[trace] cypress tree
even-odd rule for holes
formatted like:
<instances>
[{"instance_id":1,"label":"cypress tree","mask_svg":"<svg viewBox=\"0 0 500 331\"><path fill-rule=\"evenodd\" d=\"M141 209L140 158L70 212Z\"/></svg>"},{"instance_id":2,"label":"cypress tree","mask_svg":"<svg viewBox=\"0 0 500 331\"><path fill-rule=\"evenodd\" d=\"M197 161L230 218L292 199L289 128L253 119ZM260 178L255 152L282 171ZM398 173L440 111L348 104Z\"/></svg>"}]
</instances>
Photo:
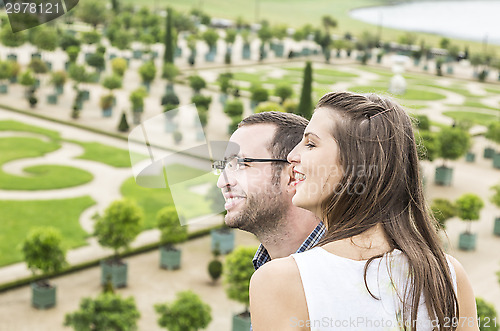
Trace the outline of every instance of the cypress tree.
<instances>
[{"instance_id":1,"label":"cypress tree","mask_svg":"<svg viewBox=\"0 0 500 331\"><path fill-rule=\"evenodd\" d=\"M173 12L171 8L167 8L166 28L165 45L164 62L171 63L175 62L174 61L173 39L172 37L172 18Z\"/></svg>"},{"instance_id":2,"label":"cypress tree","mask_svg":"<svg viewBox=\"0 0 500 331\"><path fill-rule=\"evenodd\" d=\"M311 62L307 60L306 65L304 70L302 90L301 93L300 102L297 108L297 114L300 115L309 120L312 115L313 106L312 99L312 69Z\"/></svg>"},{"instance_id":3,"label":"cypress tree","mask_svg":"<svg viewBox=\"0 0 500 331\"><path fill-rule=\"evenodd\" d=\"M125 111L124 113L123 111L122 114L121 119L119 124L118 129L120 132L127 132L129 130L129 126L127 122L126 115Z\"/></svg>"}]
</instances>

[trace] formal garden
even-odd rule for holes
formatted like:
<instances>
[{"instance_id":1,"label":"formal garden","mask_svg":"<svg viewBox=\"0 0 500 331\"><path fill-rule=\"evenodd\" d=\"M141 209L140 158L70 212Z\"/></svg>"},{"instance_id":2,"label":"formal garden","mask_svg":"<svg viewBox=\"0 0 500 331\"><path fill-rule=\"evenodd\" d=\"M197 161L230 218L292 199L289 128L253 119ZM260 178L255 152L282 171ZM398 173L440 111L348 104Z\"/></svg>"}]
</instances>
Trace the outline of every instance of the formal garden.
<instances>
[{"instance_id":1,"label":"formal garden","mask_svg":"<svg viewBox=\"0 0 500 331\"><path fill-rule=\"evenodd\" d=\"M262 21L258 26L239 17L230 27L200 9L170 8L160 11L113 0L108 4L87 0L59 20L14 35L5 17L0 31L0 109L0 161L0 270L15 270L15 276L0 284L0 299L29 286L30 300L17 305L35 314L57 312L58 326L45 325L46 329L98 329L133 330L139 327L190 330L227 328L249 330L248 285L253 269L251 262L257 240L221 226L221 215L212 225L201 228L181 226L182 220L212 212L212 204L193 188L206 182L204 170L181 163L167 164L166 173L176 173L176 197L188 203L182 214L176 208L168 183L162 189L139 185L131 170L131 160L144 161L150 159L145 150L127 149L126 135L146 121L164 113L165 123L154 123L151 131L158 132L165 145L154 147L174 152L207 142L208 137L227 139L242 118L250 113L276 110L310 117L314 102L328 91L339 90L390 95L400 101L415 118L416 136L420 143L423 184L446 248L463 263L474 284L485 277L490 281L483 286L497 286L494 293L479 285L481 295L489 300L477 299L479 317L495 319L500 303L490 295L500 291L500 260L491 252L500 249L500 61L491 50L487 52L447 38L424 39L413 33L401 33L395 42L379 39L379 34L357 30L345 20L319 15L315 25L288 26L279 21ZM63 279L93 272L93 288L83 288L67 307L59 302L69 303ZM202 127L194 134L177 108L191 104L196 106L196 120ZM139 264L139 257L154 254L153 267ZM489 262L476 273L474 259ZM80 132L71 138L62 127L68 126ZM209 162L201 155L188 155L201 162ZM344 22L356 35L344 30L338 30ZM77 250L90 255L75 260ZM403 80L402 90L392 89ZM22 322L4 325L19 328ZM156 299L163 293L169 301ZM143 290L149 283L153 292ZM183 183L184 178L200 179ZM217 177L208 180L213 186Z\"/></svg>"}]
</instances>

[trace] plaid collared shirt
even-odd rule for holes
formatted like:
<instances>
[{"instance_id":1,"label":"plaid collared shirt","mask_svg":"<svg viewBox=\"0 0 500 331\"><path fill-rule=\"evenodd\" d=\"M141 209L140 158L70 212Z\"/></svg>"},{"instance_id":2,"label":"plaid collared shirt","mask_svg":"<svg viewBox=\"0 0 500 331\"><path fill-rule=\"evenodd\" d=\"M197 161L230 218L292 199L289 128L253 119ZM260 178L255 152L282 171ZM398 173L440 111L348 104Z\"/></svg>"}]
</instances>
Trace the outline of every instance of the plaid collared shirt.
<instances>
[{"instance_id":1,"label":"plaid collared shirt","mask_svg":"<svg viewBox=\"0 0 500 331\"><path fill-rule=\"evenodd\" d=\"M300 246L296 253L300 253L308 250L318 243L323 236L326 230L326 229L322 221L317 226ZM252 261L255 269L256 270L266 263L271 260L271 258L268 252L264 246L261 244L256 252Z\"/></svg>"}]
</instances>

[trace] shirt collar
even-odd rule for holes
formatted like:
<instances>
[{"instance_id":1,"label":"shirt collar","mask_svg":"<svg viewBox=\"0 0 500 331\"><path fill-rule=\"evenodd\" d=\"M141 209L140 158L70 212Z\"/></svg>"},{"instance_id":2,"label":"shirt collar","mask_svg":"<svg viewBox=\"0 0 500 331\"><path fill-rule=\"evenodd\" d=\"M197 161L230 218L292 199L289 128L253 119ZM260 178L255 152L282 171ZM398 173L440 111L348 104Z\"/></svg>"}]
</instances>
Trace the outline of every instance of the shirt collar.
<instances>
[{"instance_id":1,"label":"shirt collar","mask_svg":"<svg viewBox=\"0 0 500 331\"><path fill-rule=\"evenodd\" d=\"M309 235L304 242L303 242L295 253L300 253L310 249L316 245L320 240L323 236L326 230L325 226L321 221L316 227ZM264 246L260 244L256 252L252 261L255 269L256 270L266 263L271 260L271 258L268 252Z\"/></svg>"}]
</instances>

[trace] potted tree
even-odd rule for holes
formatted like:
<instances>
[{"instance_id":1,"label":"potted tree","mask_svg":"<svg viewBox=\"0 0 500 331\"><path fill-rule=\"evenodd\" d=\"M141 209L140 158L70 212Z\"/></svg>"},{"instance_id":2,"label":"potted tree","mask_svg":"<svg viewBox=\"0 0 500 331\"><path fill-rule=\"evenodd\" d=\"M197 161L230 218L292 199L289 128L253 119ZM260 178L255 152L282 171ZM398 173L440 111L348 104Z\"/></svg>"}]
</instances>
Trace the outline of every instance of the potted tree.
<instances>
[{"instance_id":1,"label":"potted tree","mask_svg":"<svg viewBox=\"0 0 500 331\"><path fill-rule=\"evenodd\" d=\"M0 94L4 94L8 93L8 84L5 82L11 77L12 73L11 72L12 66L10 61L0 61Z\"/></svg>"},{"instance_id":2,"label":"potted tree","mask_svg":"<svg viewBox=\"0 0 500 331\"><path fill-rule=\"evenodd\" d=\"M191 290L176 293L176 300L171 303L158 304L154 305L155 310L159 316L158 321L158 325L171 331L195 331L206 328L212 320L211 313L211 307L200 299L200 297Z\"/></svg>"},{"instance_id":3,"label":"potted tree","mask_svg":"<svg viewBox=\"0 0 500 331\"><path fill-rule=\"evenodd\" d=\"M42 277L51 273L60 272L66 263L65 256L65 250L62 246L61 242L62 240L60 232L56 229L51 227L33 229L23 243L22 248L24 259L29 269L36 275L37 270L42 272ZM31 284L32 292L32 305L37 308L43 309L55 306L56 302L56 286L51 285L46 279L41 279Z\"/></svg>"},{"instance_id":4,"label":"potted tree","mask_svg":"<svg viewBox=\"0 0 500 331\"><path fill-rule=\"evenodd\" d=\"M251 323L249 308L249 287L250 279L254 271L253 263L251 262L256 250L254 247L246 247L240 246L227 256L226 256L224 268L224 281L226 285L226 292L229 298L239 302L245 306L245 311L239 314L233 314L232 331L248 331Z\"/></svg>"},{"instance_id":5,"label":"potted tree","mask_svg":"<svg viewBox=\"0 0 500 331\"><path fill-rule=\"evenodd\" d=\"M261 86L257 85L252 85L250 89L251 95L251 108L254 109L261 102L267 101L269 98L269 94L267 90Z\"/></svg>"},{"instance_id":6,"label":"potted tree","mask_svg":"<svg viewBox=\"0 0 500 331\"><path fill-rule=\"evenodd\" d=\"M219 259L220 252L216 247L216 249L212 251L213 257L212 261L208 264L208 272L212 280L212 283L215 285L217 281L220 277L221 276L223 271L223 267L222 263Z\"/></svg>"},{"instance_id":7,"label":"potted tree","mask_svg":"<svg viewBox=\"0 0 500 331\"><path fill-rule=\"evenodd\" d=\"M206 87L206 81L201 77L197 75L193 75L188 77L190 87L192 88L195 94L199 94L202 89Z\"/></svg>"},{"instance_id":8,"label":"potted tree","mask_svg":"<svg viewBox=\"0 0 500 331\"><path fill-rule=\"evenodd\" d=\"M162 78L167 79L166 92L174 92L174 85L175 79L179 74L180 72L178 68L172 63L165 63L162 70Z\"/></svg>"},{"instance_id":9,"label":"potted tree","mask_svg":"<svg viewBox=\"0 0 500 331\"><path fill-rule=\"evenodd\" d=\"M102 84L105 88L109 90L109 94L113 96L113 101L112 106L116 106L116 99L113 93L113 90L122 88L122 83L123 77L118 75L119 74L114 74L105 77L103 80Z\"/></svg>"},{"instance_id":10,"label":"potted tree","mask_svg":"<svg viewBox=\"0 0 500 331\"><path fill-rule=\"evenodd\" d=\"M228 128L228 133L231 134L237 129L237 124L241 121L244 109L243 104L240 100L236 99L227 102L224 108L224 112L230 117L231 121L231 123Z\"/></svg>"},{"instance_id":11,"label":"potted tree","mask_svg":"<svg viewBox=\"0 0 500 331\"><path fill-rule=\"evenodd\" d=\"M225 64L231 64L232 46L234 44L236 37L237 34L236 30L232 29L227 29L225 38L226 46L225 60Z\"/></svg>"},{"instance_id":12,"label":"potted tree","mask_svg":"<svg viewBox=\"0 0 500 331\"><path fill-rule=\"evenodd\" d=\"M160 267L166 269L173 269L171 270L179 269L181 265L181 250L173 246L176 244L184 242L188 239L187 227L182 225L174 206L167 206L160 210L157 215L157 224L161 232L160 261Z\"/></svg>"},{"instance_id":13,"label":"potted tree","mask_svg":"<svg viewBox=\"0 0 500 331\"><path fill-rule=\"evenodd\" d=\"M137 323L140 317L140 313L137 308L134 297L122 298L120 295L112 293L102 293L96 298L85 297L81 299L79 309L71 313L65 314L64 325L71 327L76 331L93 330L133 331L137 329Z\"/></svg>"},{"instance_id":14,"label":"potted tree","mask_svg":"<svg viewBox=\"0 0 500 331\"><path fill-rule=\"evenodd\" d=\"M460 234L459 239L459 248L463 250L475 250L476 244L477 234L471 232L471 222L479 220L480 215L480 211L483 207L484 203L480 197L474 194L470 193L466 193L457 199L455 203L457 211L457 215L468 224L466 231Z\"/></svg>"},{"instance_id":15,"label":"potted tree","mask_svg":"<svg viewBox=\"0 0 500 331\"><path fill-rule=\"evenodd\" d=\"M226 226L223 219L222 227L215 229L211 230L211 250L212 252L216 250L222 254L226 254L234 250L234 231ZM225 201L223 196L219 188L215 184L210 188L209 195L211 203L211 210L215 212L222 212L222 216L225 216L226 212L224 209L224 205Z\"/></svg>"},{"instance_id":16,"label":"potted tree","mask_svg":"<svg viewBox=\"0 0 500 331\"><path fill-rule=\"evenodd\" d=\"M107 94L109 95L105 95L101 96L100 100L100 104L102 112L103 117L111 117L112 115L112 109L114 100L114 96L111 94Z\"/></svg>"},{"instance_id":17,"label":"potted tree","mask_svg":"<svg viewBox=\"0 0 500 331\"><path fill-rule=\"evenodd\" d=\"M432 201L431 210L434 217L437 222L438 230L446 230L446 221L452 217L456 216L456 208L450 200L439 198L437 198Z\"/></svg>"},{"instance_id":18,"label":"potted tree","mask_svg":"<svg viewBox=\"0 0 500 331\"><path fill-rule=\"evenodd\" d=\"M460 128L444 128L437 134L438 146L438 155L443 158L443 165L436 168L435 175L435 183L439 185L443 185L447 186L451 185L453 173L453 168L447 167L445 161L447 160L455 160L465 154L469 148L470 142L469 134Z\"/></svg>"},{"instance_id":19,"label":"potted tree","mask_svg":"<svg viewBox=\"0 0 500 331\"><path fill-rule=\"evenodd\" d=\"M111 282L115 288L127 286L127 263L122 261L119 255L119 251L127 248L134 239L140 232L143 218L143 212L134 201L127 199L115 200L104 212L103 217L98 214L94 215L95 222L95 234L99 243L103 246L114 249L114 256L106 260L101 261L101 285L104 285L109 277L111 277Z\"/></svg>"},{"instance_id":20,"label":"potted tree","mask_svg":"<svg viewBox=\"0 0 500 331\"><path fill-rule=\"evenodd\" d=\"M241 36L243 40L242 57L244 59L250 59L251 57L251 52L250 35L250 31L246 29L241 32Z\"/></svg>"},{"instance_id":21,"label":"potted tree","mask_svg":"<svg viewBox=\"0 0 500 331\"><path fill-rule=\"evenodd\" d=\"M142 79L142 80L147 92L151 91L150 90L150 85L151 83L154 79L156 75L156 66L155 66L153 61L149 61L145 63L139 68L139 73Z\"/></svg>"},{"instance_id":22,"label":"potted tree","mask_svg":"<svg viewBox=\"0 0 500 331\"><path fill-rule=\"evenodd\" d=\"M216 30L212 29L207 29L202 35L203 40L208 44L209 50L205 56L205 61L209 62L213 62L215 58L217 51L217 41L219 38L219 36Z\"/></svg>"},{"instance_id":23,"label":"potted tree","mask_svg":"<svg viewBox=\"0 0 500 331\"><path fill-rule=\"evenodd\" d=\"M498 184L490 188L494 191L494 193L491 197L491 202L495 205L500 208L500 184ZM500 236L500 216L495 218L494 223L494 234L498 236Z\"/></svg>"},{"instance_id":24,"label":"potted tree","mask_svg":"<svg viewBox=\"0 0 500 331\"><path fill-rule=\"evenodd\" d=\"M496 121L494 122L493 122L488 125L488 129L485 135L486 138L498 144L500 144L500 121ZM492 158L493 160L493 167L500 169L500 153L496 152L493 148L489 147L489 150L485 149L484 156L485 154L485 158Z\"/></svg>"},{"instance_id":25,"label":"potted tree","mask_svg":"<svg viewBox=\"0 0 500 331\"><path fill-rule=\"evenodd\" d=\"M138 125L141 121L141 115L144 109L144 99L147 95L147 91L142 87L141 87L131 92L129 99L132 105L133 117L133 123Z\"/></svg>"},{"instance_id":26,"label":"potted tree","mask_svg":"<svg viewBox=\"0 0 500 331\"><path fill-rule=\"evenodd\" d=\"M123 132L127 132L129 130L129 126L126 118L126 114L127 113L123 112L122 113L118 127L118 131Z\"/></svg>"},{"instance_id":27,"label":"potted tree","mask_svg":"<svg viewBox=\"0 0 500 331\"><path fill-rule=\"evenodd\" d=\"M233 78L233 74L229 72L225 73L223 73L219 74L217 81L219 85L221 93L219 97L219 100L224 106L228 97L229 91L231 87L231 79Z\"/></svg>"},{"instance_id":28,"label":"potted tree","mask_svg":"<svg viewBox=\"0 0 500 331\"><path fill-rule=\"evenodd\" d=\"M123 58L113 58L111 61L111 66L113 74L123 78L124 75L127 69L128 65L127 61Z\"/></svg>"},{"instance_id":29,"label":"potted tree","mask_svg":"<svg viewBox=\"0 0 500 331\"><path fill-rule=\"evenodd\" d=\"M51 82L54 86L56 95L61 95L64 91L64 84L66 83L67 77L66 72L61 70L60 71L56 71L52 73Z\"/></svg>"},{"instance_id":30,"label":"potted tree","mask_svg":"<svg viewBox=\"0 0 500 331\"><path fill-rule=\"evenodd\" d=\"M275 95L281 98L280 104L283 105L284 102L293 95L293 88L287 83L281 83L277 85L275 89Z\"/></svg>"}]
</instances>

